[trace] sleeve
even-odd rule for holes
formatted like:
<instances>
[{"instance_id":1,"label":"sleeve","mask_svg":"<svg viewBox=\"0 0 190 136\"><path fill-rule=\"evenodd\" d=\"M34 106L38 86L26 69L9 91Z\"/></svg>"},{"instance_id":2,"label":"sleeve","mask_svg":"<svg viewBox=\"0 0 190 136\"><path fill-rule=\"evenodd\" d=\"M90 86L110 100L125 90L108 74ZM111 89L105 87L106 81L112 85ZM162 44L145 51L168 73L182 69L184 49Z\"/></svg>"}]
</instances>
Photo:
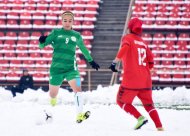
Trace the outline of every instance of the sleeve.
<instances>
[{"instance_id":1,"label":"sleeve","mask_svg":"<svg viewBox=\"0 0 190 136\"><path fill-rule=\"evenodd\" d=\"M154 58L152 53L150 49L150 48L147 47L147 58L149 66L150 70L151 69L154 67Z\"/></svg>"},{"instance_id":2,"label":"sleeve","mask_svg":"<svg viewBox=\"0 0 190 136\"><path fill-rule=\"evenodd\" d=\"M33 78L34 77L30 76L30 88L33 88Z\"/></svg>"},{"instance_id":3,"label":"sleeve","mask_svg":"<svg viewBox=\"0 0 190 136\"><path fill-rule=\"evenodd\" d=\"M122 41L121 48L118 52L116 57L120 59L123 57L123 56L129 49L130 42L129 41L126 37L123 37Z\"/></svg>"},{"instance_id":4,"label":"sleeve","mask_svg":"<svg viewBox=\"0 0 190 136\"><path fill-rule=\"evenodd\" d=\"M81 35L80 34L77 42L77 45L85 57L88 62L91 62L93 59L90 54L88 50L84 44L83 40Z\"/></svg>"},{"instance_id":5,"label":"sleeve","mask_svg":"<svg viewBox=\"0 0 190 136\"><path fill-rule=\"evenodd\" d=\"M20 88L23 84L23 77L22 75L19 81L19 84L18 84Z\"/></svg>"},{"instance_id":6,"label":"sleeve","mask_svg":"<svg viewBox=\"0 0 190 136\"><path fill-rule=\"evenodd\" d=\"M53 41L55 36L55 30L52 30L52 31L47 37L44 43L40 44L42 43L39 43L39 48L41 48L41 49L50 44L52 44Z\"/></svg>"}]
</instances>

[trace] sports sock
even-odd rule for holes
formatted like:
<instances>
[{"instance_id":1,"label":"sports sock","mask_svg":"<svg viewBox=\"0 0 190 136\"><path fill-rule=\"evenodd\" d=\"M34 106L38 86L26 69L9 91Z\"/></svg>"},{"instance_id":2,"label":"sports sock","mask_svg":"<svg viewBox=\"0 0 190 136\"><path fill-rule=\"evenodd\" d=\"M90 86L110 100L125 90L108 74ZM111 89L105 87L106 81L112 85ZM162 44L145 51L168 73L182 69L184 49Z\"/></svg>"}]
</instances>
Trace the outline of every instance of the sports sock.
<instances>
[{"instance_id":1,"label":"sports sock","mask_svg":"<svg viewBox=\"0 0 190 136\"><path fill-rule=\"evenodd\" d=\"M83 109L83 103L82 92L78 92L76 93L75 93L74 97L74 101L76 108L76 110L77 114L82 113Z\"/></svg>"},{"instance_id":2,"label":"sports sock","mask_svg":"<svg viewBox=\"0 0 190 136\"><path fill-rule=\"evenodd\" d=\"M157 129L158 128L162 128L162 126L157 110L153 107L155 106L149 105L145 105L144 107L149 114L149 115L153 121Z\"/></svg>"},{"instance_id":3,"label":"sports sock","mask_svg":"<svg viewBox=\"0 0 190 136\"><path fill-rule=\"evenodd\" d=\"M132 115L137 119L141 116L142 116L135 107L131 104L123 104L122 108L128 113Z\"/></svg>"}]
</instances>

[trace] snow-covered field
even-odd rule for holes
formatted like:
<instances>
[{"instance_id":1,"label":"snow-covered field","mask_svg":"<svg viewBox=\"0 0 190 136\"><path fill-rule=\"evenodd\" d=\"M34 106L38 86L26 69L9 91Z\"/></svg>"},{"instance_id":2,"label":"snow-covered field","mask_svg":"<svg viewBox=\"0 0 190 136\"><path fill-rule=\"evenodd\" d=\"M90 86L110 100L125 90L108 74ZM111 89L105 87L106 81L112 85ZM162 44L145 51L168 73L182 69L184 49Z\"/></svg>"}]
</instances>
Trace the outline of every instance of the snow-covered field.
<instances>
[{"instance_id":1,"label":"snow-covered field","mask_svg":"<svg viewBox=\"0 0 190 136\"><path fill-rule=\"evenodd\" d=\"M168 107L164 108L158 109L165 131L161 132L156 131L155 127L152 121L141 105L138 99L135 99L134 103L143 115L149 119L149 123L148 123L139 130L135 131L133 128L137 121L130 115L126 113L118 107L115 103L115 99L118 88L118 85L108 87L104 87L98 86L97 89L91 92L85 92L84 95L85 105L84 110L90 110L92 114L90 118L81 124L75 124L75 108L73 104L73 93L70 93L66 90L60 89L58 100L58 105L54 107L49 106L49 100L48 93L46 93L41 90L34 91L30 89L26 90L24 94L18 94L17 97L13 98L10 92L0 87L0 135L3 136L189 136L190 130L188 125L190 121L190 110L182 110L168 109L174 107L179 109L182 108L190 109L189 107L190 103L190 90L184 87L180 87L175 90L171 90L170 88L165 88L164 90L154 91L153 94L153 98L156 104L156 107ZM45 122L45 117L44 110L52 113L53 117L53 122L49 123Z\"/></svg>"}]
</instances>

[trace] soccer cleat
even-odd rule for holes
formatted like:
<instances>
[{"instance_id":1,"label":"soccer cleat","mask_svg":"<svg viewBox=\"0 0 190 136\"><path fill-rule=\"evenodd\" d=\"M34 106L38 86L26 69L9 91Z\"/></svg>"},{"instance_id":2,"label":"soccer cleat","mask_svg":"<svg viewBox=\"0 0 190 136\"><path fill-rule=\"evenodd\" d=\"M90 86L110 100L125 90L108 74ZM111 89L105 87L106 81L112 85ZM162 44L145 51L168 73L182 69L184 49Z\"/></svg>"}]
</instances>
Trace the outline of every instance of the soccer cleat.
<instances>
[{"instance_id":1,"label":"soccer cleat","mask_svg":"<svg viewBox=\"0 0 190 136\"><path fill-rule=\"evenodd\" d=\"M79 113L77 116L76 122L79 123L80 123L85 120L89 118L90 114L90 111L88 111L84 113Z\"/></svg>"},{"instance_id":2,"label":"soccer cleat","mask_svg":"<svg viewBox=\"0 0 190 136\"><path fill-rule=\"evenodd\" d=\"M57 104L57 98L51 98L50 103L53 107L54 106Z\"/></svg>"},{"instance_id":3,"label":"soccer cleat","mask_svg":"<svg viewBox=\"0 0 190 136\"><path fill-rule=\"evenodd\" d=\"M148 121L144 116L140 116L138 119L138 121L134 129L136 130L140 129L143 125L147 123Z\"/></svg>"},{"instance_id":4,"label":"soccer cleat","mask_svg":"<svg viewBox=\"0 0 190 136\"><path fill-rule=\"evenodd\" d=\"M158 131L164 131L164 128L162 127L157 128Z\"/></svg>"}]
</instances>

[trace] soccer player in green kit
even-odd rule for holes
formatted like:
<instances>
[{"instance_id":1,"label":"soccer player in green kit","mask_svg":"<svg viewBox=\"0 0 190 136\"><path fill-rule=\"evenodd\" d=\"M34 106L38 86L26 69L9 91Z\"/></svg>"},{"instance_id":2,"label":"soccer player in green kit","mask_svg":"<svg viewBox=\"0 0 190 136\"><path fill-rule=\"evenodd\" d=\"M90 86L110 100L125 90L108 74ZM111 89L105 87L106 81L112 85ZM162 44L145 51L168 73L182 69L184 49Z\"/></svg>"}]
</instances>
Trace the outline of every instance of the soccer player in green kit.
<instances>
[{"instance_id":1,"label":"soccer player in green kit","mask_svg":"<svg viewBox=\"0 0 190 136\"><path fill-rule=\"evenodd\" d=\"M56 98L58 94L58 91L64 79L66 79L74 92L75 92L74 99L76 107L77 113L77 115L76 122L79 123L89 117L90 112L88 111L84 113L82 112L83 108L83 104L81 86L80 74L79 73L76 61L76 47L77 45L82 52L86 59L94 69L98 70L100 67L93 59L89 53L83 42L82 36L81 36L79 32L72 30L72 26L74 21L74 15L73 13L69 11L65 11L61 16L62 18L62 22L63 28L51 30L53 31L47 36L40 36L39 41L39 48L43 48L48 45L51 44L53 48L53 52L52 63L50 68L49 89L49 94L51 98L50 102L52 106L56 106Z\"/></svg>"}]
</instances>

